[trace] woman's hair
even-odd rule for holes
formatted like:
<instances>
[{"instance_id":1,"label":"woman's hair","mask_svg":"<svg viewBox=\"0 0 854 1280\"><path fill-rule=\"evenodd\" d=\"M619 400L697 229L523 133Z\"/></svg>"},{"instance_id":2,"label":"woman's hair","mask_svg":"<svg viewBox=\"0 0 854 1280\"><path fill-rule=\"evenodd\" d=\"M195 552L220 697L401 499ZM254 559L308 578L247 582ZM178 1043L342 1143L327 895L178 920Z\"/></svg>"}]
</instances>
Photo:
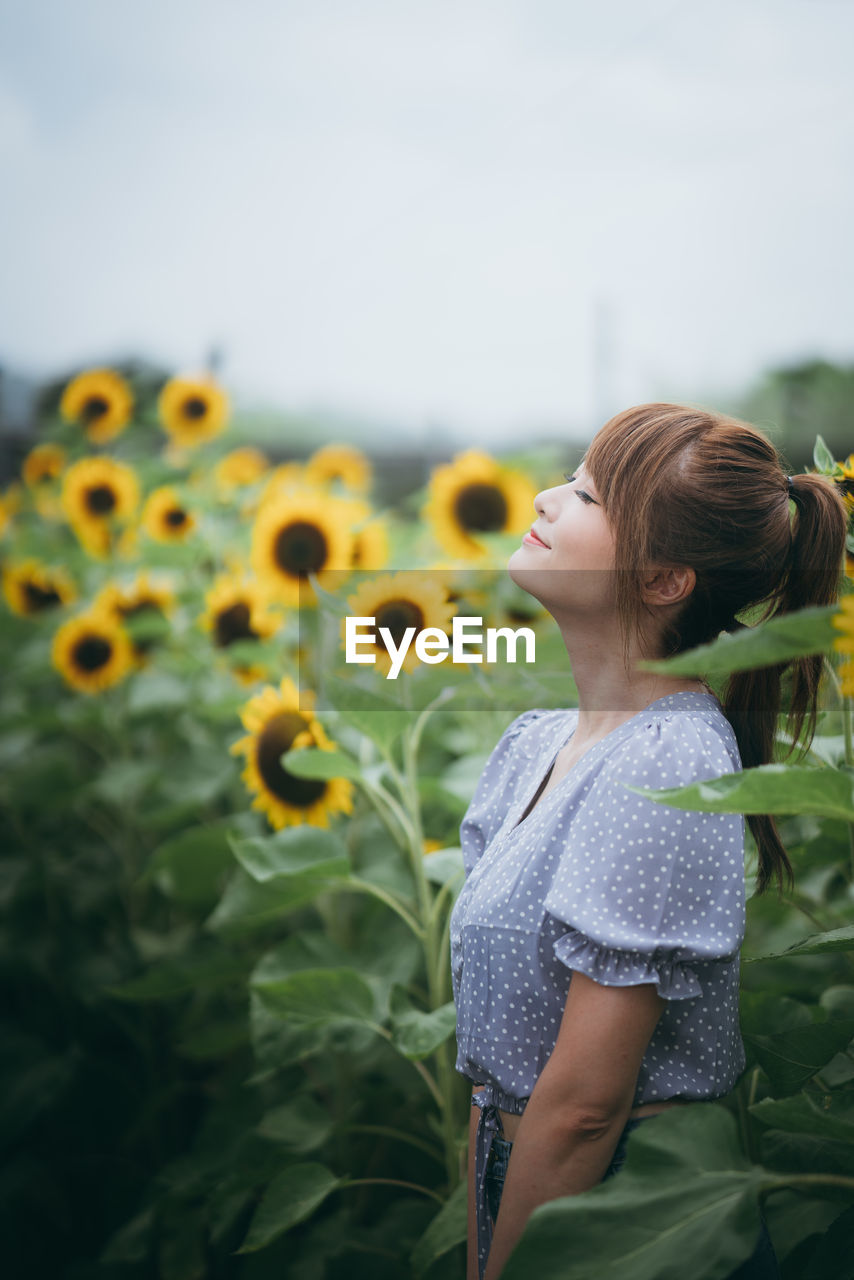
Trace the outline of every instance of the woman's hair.
<instances>
[{"instance_id":1,"label":"woman's hair","mask_svg":"<svg viewBox=\"0 0 854 1280\"><path fill-rule=\"evenodd\" d=\"M840 591L847 524L847 505L831 479L817 474L797 474L791 492L775 446L753 425L716 412L668 403L638 405L614 416L598 432L584 455L584 464L598 490L616 544L616 604L628 673L630 636L646 637L645 616L656 617L642 597L641 569L656 565L693 567L696 585L680 613L665 626L659 657L669 657L715 639L721 631L739 630L738 614L764 604L759 621L806 607L835 604ZM772 762L777 731L783 672L791 671L787 731L796 745L808 711L807 748L814 737L823 655L817 654L730 675L721 700L735 734L744 768ZM791 890L794 883L793 871L771 815L745 815L758 848L757 894L764 893L773 874L782 891L784 870ZM794 528L790 522L790 496L795 508Z\"/></svg>"}]
</instances>

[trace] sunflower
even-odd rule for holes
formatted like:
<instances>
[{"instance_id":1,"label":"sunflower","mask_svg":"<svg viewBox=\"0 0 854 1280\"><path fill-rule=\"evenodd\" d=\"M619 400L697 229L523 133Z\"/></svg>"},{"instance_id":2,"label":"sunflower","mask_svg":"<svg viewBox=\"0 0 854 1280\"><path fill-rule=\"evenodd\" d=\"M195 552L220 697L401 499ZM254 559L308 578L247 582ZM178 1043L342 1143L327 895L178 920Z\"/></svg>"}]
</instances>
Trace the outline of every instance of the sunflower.
<instances>
[{"instance_id":1,"label":"sunflower","mask_svg":"<svg viewBox=\"0 0 854 1280\"><path fill-rule=\"evenodd\" d=\"M530 522L535 491L529 481L520 473L501 466L496 460L482 452L471 450L455 457L453 463L437 467L431 475L428 497L423 513L430 522L437 540L450 555L470 560L483 557L486 551L477 540L477 534L492 532L521 533Z\"/></svg>"},{"instance_id":2,"label":"sunflower","mask_svg":"<svg viewBox=\"0 0 854 1280\"><path fill-rule=\"evenodd\" d=\"M4 535L11 526L14 515L20 511L22 506L22 487L19 482L13 481L0 496L0 535Z\"/></svg>"},{"instance_id":3,"label":"sunflower","mask_svg":"<svg viewBox=\"0 0 854 1280\"><path fill-rule=\"evenodd\" d=\"M843 475L834 477L836 484L846 503L849 515L854 511L854 453L848 455L846 462L838 464Z\"/></svg>"},{"instance_id":4,"label":"sunflower","mask_svg":"<svg viewBox=\"0 0 854 1280\"><path fill-rule=\"evenodd\" d=\"M10 608L19 616L32 616L59 605L68 603L76 598L77 591L73 580L64 568L48 566L33 557L22 561L4 564L2 571L3 592Z\"/></svg>"},{"instance_id":5,"label":"sunflower","mask_svg":"<svg viewBox=\"0 0 854 1280\"><path fill-rule=\"evenodd\" d=\"M370 485L372 473L370 463L362 451L352 446L341 444L330 444L319 449L309 458L305 466L306 478L309 484L325 486L336 482L355 492L366 492Z\"/></svg>"},{"instance_id":6,"label":"sunflower","mask_svg":"<svg viewBox=\"0 0 854 1280\"><path fill-rule=\"evenodd\" d=\"M168 618L175 610L175 594L168 585L151 581L147 571L141 571L131 583L125 583L115 580L107 583L94 598L92 606L93 611L102 612L119 625L141 618L152 617ZM130 638L135 659L143 663L156 642L153 638Z\"/></svg>"},{"instance_id":7,"label":"sunflower","mask_svg":"<svg viewBox=\"0 0 854 1280\"><path fill-rule=\"evenodd\" d=\"M102 444L114 438L124 430L133 412L133 397L130 387L123 377L110 369L93 369L80 374L65 387L60 404L60 413L68 421L76 422L83 426L90 441L97 444Z\"/></svg>"},{"instance_id":8,"label":"sunflower","mask_svg":"<svg viewBox=\"0 0 854 1280\"><path fill-rule=\"evenodd\" d=\"M253 447L241 447L226 454L214 467L214 478L220 492L226 496L230 495L235 489L255 483L269 468L269 461L263 452Z\"/></svg>"},{"instance_id":9,"label":"sunflower","mask_svg":"<svg viewBox=\"0 0 854 1280\"><path fill-rule=\"evenodd\" d=\"M115 684L127 675L134 665L131 642L125 631L110 617L102 611L92 609L87 613L76 617L63 624L56 632L52 646L52 663L71 687L85 693L98 693Z\"/></svg>"},{"instance_id":10,"label":"sunflower","mask_svg":"<svg viewBox=\"0 0 854 1280\"><path fill-rule=\"evenodd\" d=\"M66 451L59 445L52 443L42 443L34 447L26 456L22 465L22 475L25 483L31 489L36 489L41 485L58 477L66 465Z\"/></svg>"},{"instance_id":11,"label":"sunflower","mask_svg":"<svg viewBox=\"0 0 854 1280\"><path fill-rule=\"evenodd\" d=\"M269 601L259 584L240 571L232 571L216 578L205 596L206 611L198 620L200 626L210 634L216 649L226 649L238 641L264 639L274 634L281 622L281 617L271 610ZM251 683L267 676L267 668L262 664L254 663L248 666L237 664L230 668L235 677L243 683Z\"/></svg>"},{"instance_id":12,"label":"sunflower","mask_svg":"<svg viewBox=\"0 0 854 1280\"><path fill-rule=\"evenodd\" d=\"M346 779L315 780L300 778L286 770L280 762L281 756L293 747L311 746L324 750L336 749L313 716L313 698L303 695L303 710L300 709L300 696L292 680L284 677L278 689L268 685L247 703L241 712L241 720L249 734L231 745L230 754L244 754L247 764L241 775L248 791L255 795L251 806L264 812L274 829L306 823L313 826L328 827L330 815L337 812L351 813L353 805L353 785Z\"/></svg>"},{"instance_id":13,"label":"sunflower","mask_svg":"<svg viewBox=\"0 0 854 1280\"><path fill-rule=\"evenodd\" d=\"M285 604L300 604L300 583L306 583L309 573L315 573L322 586L335 572L349 569L353 541L346 501L321 494L295 492L264 503L255 520L252 536L251 563L256 575L271 596Z\"/></svg>"},{"instance_id":14,"label":"sunflower","mask_svg":"<svg viewBox=\"0 0 854 1280\"><path fill-rule=\"evenodd\" d=\"M448 600L445 586L427 572L405 571L376 578L362 584L355 593L346 599L350 616L373 617L375 641L371 647L365 635L361 648L363 655L374 651L376 667L385 674L390 670L392 659L379 630L384 627L390 632L395 645L399 645L407 628L414 627L417 633L427 627L437 628L447 634L457 607ZM401 666L403 670L412 671L419 663L412 643ZM345 619L341 621L342 645L345 632Z\"/></svg>"},{"instance_id":15,"label":"sunflower","mask_svg":"<svg viewBox=\"0 0 854 1280\"><path fill-rule=\"evenodd\" d=\"M162 424L174 444L183 447L194 447L220 434L226 426L229 408L228 396L211 377L189 378L176 377L166 383L159 396L158 409Z\"/></svg>"},{"instance_id":16,"label":"sunflower","mask_svg":"<svg viewBox=\"0 0 854 1280\"><path fill-rule=\"evenodd\" d=\"M374 571L382 568L387 564L389 556L389 541L387 524L382 517L374 516L368 503L360 499L346 499L348 514L353 540L351 555L351 567L355 569Z\"/></svg>"},{"instance_id":17,"label":"sunflower","mask_svg":"<svg viewBox=\"0 0 854 1280\"><path fill-rule=\"evenodd\" d=\"M63 509L78 538L89 551L98 556L105 555L112 544L112 536L115 532L114 521L128 521L135 513L139 500L139 488L136 475L131 467L106 457L83 458L69 467L63 479L62 498Z\"/></svg>"},{"instance_id":18,"label":"sunflower","mask_svg":"<svg viewBox=\"0 0 854 1280\"><path fill-rule=\"evenodd\" d=\"M183 542L196 527L195 519L181 500L174 488L170 486L162 486L152 491L147 499L141 517L141 524L152 538L161 543Z\"/></svg>"},{"instance_id":19,"label":"sunflower","mask_svg":"<svg viewBox=\"0 0 854 1280\"><path fill-rule=\"evenodd\" d=\"M297 492L304 492L311 489L306 478L304 467L299 463L292 461L287 463L279 464L270 471L266 479L259 501L259 508Z\"/></svg>"}]
</instances>

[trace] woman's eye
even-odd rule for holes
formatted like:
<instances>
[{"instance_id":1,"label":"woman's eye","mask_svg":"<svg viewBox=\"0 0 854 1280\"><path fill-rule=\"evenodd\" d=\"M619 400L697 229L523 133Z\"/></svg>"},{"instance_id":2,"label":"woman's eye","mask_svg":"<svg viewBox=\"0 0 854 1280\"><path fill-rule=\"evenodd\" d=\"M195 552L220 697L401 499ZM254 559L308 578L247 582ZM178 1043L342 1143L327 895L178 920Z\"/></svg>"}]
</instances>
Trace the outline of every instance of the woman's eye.
<instances>
[{"instance_id":1,"label":"woman's eye","mask_svg":"<svg viewBox=\"0 0 854 1280\"><path fill-rule=\"evenodd\" d=\"M593 500L582 490L577 490L576 493L585 503L591 503ZM567 483L571 483L576 480L576 476L565 473L564 477Z\"/></svg>"}]
</instances>

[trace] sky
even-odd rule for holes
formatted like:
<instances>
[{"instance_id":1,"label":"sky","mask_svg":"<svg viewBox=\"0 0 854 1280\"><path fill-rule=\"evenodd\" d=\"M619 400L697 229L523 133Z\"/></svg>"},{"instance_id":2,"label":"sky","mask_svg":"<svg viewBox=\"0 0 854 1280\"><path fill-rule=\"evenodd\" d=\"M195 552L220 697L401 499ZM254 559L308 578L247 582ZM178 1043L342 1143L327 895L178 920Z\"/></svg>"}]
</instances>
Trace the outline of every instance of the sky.
<instances>
[{"instance_id":1,"label":"sky","mask_svg":"<svg viewBox=\"0 0 854 1280\"><path fill-rule=\"evenodd\" d=\"M588 430L627 405L660 398L706 403L744 387L770 366L813 356L851 361L854 198L854 101L850 68L854 4L841 0L434 0L146 0L0 0L0 366L48 377L135 353L181 373L200 369L213 345L223 352L222 377L240 402L375 417L416 438L442 429L463 443Z\"/></svg>"}]
</instances>

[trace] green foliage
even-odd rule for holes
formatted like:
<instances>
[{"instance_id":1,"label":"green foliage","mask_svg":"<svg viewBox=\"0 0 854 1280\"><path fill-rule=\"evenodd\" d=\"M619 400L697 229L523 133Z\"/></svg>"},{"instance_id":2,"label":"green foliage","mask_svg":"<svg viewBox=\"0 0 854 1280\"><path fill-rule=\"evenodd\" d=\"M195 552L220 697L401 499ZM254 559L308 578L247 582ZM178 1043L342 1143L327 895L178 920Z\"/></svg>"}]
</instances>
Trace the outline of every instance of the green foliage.
<instances>
[{"instance_id":1,"label":"green foliage","mask_svg":"<svg viewBox=\"0 0 854 1280\"><path fill-rule=\"evenodd\" d=\"M336 748L287 750L280 762L294 780L350 779L354 808L324 828L301 824L274 830L247 798L231 746L244 701L226 666L281 662L279 640L237 642L221 668L200 652L191 623L202 603L192 571L185 574L176 621L137 617L133 636L155 647L156 661L97 697L72 693L50 669L50 628L9 616L0 635L0 666L16 675L0 691L0 785L6 929L0 947L6 991L0 1132L5 1140L2 1210L8 1260L19 1249L30 1275L201 1277L463 1280L466 1213L463 1153L470 1106L467 1085L454 1071L454 1017L448 958L448 918L463 878L459 825L491 748L512 716L531 706L566 705L574 689L559 636L543 633L544 667L536 672L426 670L412 701L406 684L324 676L321 719ZM854 804L851 699L839 698L829 656L829 683L809 753L671 791L629 790L689 811L774 814L797 876L792 897L749 900L740 1012L748 1067L723 1102L671 1111L631 1134L621 1177L536 1210L505 1274L591 1279L613 1270L637 1280L726 1277L753 1249L761 1202L787 1276L839 1280L837 1262L854 1248L854 912L851 893ZM832 649L832 609L810 609L718 640L655 668L710 679ZM199 506L210 520L206 550L154 548L149 561L193 568L229 541L209 492ZM339 625L340 598L321 590L319 615L298 628L313 662L324 623ZM36 551L60 541L48 527L26 531ZM834 458L820 437L813 461L830 471ZM68 561L94 584L92 568L71 548ZM152 463L151 476L163 483L169 469ZM778 746L791 748L781 716Z\"/></svg>"}]
</instances>

